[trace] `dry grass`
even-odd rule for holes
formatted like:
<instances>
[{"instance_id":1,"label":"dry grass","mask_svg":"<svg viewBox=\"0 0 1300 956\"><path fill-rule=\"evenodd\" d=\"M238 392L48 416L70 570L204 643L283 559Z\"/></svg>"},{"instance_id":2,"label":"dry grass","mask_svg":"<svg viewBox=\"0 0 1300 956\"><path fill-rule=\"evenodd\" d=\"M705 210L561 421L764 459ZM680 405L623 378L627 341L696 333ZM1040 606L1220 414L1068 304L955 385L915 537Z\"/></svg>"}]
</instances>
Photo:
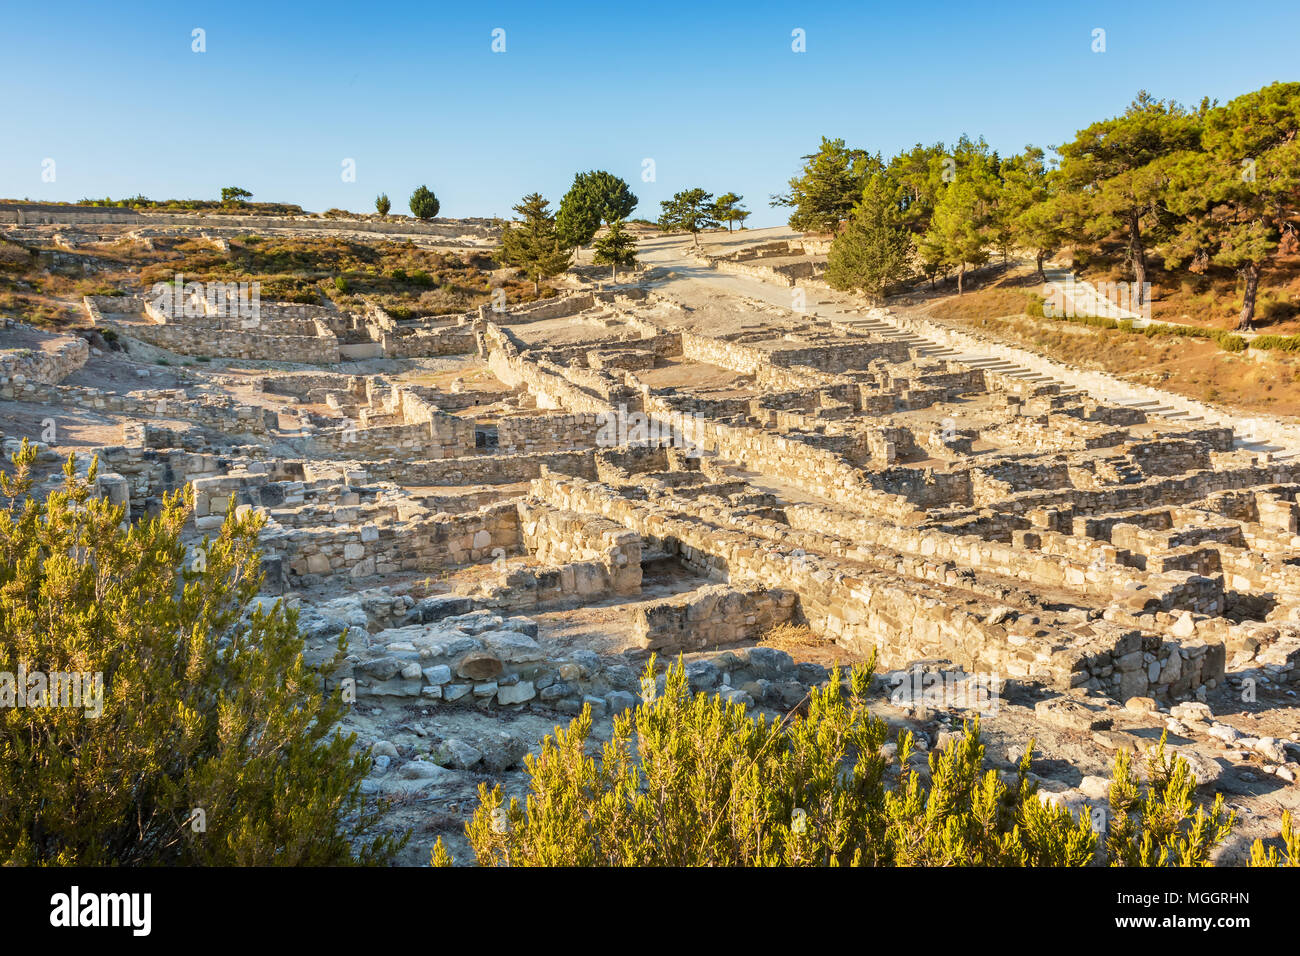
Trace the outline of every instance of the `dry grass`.
<instances>
[{"instance_id":1,"label":"dry grass","mask_svg":"<svg viewBox=\"0 0 1300 956\"><path fill-rule=\"evenodd\" d=\"M769 627L758 642L760 646L771 647L783 650L815 648L824 648L831 644L829 640L817 634L806 625L796 625L785 623Z\"/></svg>"},{"instance_id":2,"label":"dry grass","mask_svg":"<svg viewBox=\"0 0 1300 956\"><path fill-rule=\"evenodd\" d=\"M1300 416L1300 359L1285 353L1250 350L1240 353L1226 352L1214 341L1170 336L1148 336L1033 317L1022 313L1039 286L1020 277L1009 277L985 288L936 301L926 311L937 320L969 329L996 340L1027 348L1066 364L1108 372L1142 384L1165 389L1194 399L1236 408L1248 413L1261 412L1286 416ZM1183 320L1182 315L1165 317Z\"/></svg>"}]
</instances>

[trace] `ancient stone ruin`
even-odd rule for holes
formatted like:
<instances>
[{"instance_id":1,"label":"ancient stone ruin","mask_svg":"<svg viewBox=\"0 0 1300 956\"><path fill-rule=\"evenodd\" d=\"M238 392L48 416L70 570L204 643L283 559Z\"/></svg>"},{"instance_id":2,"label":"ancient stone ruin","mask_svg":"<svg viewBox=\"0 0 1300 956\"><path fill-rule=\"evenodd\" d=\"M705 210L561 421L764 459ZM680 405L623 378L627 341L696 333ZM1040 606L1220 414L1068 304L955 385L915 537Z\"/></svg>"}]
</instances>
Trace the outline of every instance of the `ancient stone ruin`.
<instances>
[{"instance_id":1,"label":"ancient stone ruin","mask_svg":"<svg viewBox=\"0 0 1300 956\"><path fill-rule=\"evenodd\" d=\"M587 284L536 303L418 319L264 300L228 308L195 290L85 297L87 322L129 346L122 355L12 324L5 333L26 346L0 354L5 448L55 422L42 465L51 484L69 449L84 470L98 456L98 490L138 519L156 512L164 494L188 487L195 506L188 542L196 554L231 511L263 514L264 600L297 606L310 651L322 663L343 628L351 633L345 680L355 690L354 728L378 756L374 790L401 793L455 783L448 773L505 773L550 725L589 704L603 719L636 703L646 660L687 655L691 685L784 713L827 677L827 664L762 642L778 625L803 626L839 661L877 656L882 674L920 670L977 677L1010 700L1023 693L1041 723L1100 736L1102 751L1118 748L1125 723L1175 720L1190 739L1206 703L1247 681L1284 691L1300 677L1300 465L1289 448L1246 439L1231 426L1117 390L1085 388L943 337L905 315L853 307L818 316L735 295L709 307L668 281L604 289ZM819 250L779 241L705 263L715 273L821 297ZM1238 734L1277 778L1293 780L1294 744ZM421 720L464 714L456 733L428 731ZM900 713L924 721L927 709L904 695Z\"/></svg>"}]
</instances>

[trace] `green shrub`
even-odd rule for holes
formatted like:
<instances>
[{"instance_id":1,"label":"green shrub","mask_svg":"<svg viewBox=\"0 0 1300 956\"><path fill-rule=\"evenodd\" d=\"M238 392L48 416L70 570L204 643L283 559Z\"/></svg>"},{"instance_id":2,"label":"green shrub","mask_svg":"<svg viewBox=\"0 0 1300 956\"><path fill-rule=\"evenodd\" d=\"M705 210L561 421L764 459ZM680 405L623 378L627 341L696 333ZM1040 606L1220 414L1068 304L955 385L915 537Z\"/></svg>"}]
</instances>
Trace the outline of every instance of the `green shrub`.
<instances>
[{"instance_id":1,"label":"green shrub","mask_svg":"<svg viewBox=\"0 0 1300 956\"><path fill-rule=\"evenodd\" d=\"M1270 334L1257 336L1249 342L1251 348L1289 352L1295 352L1300 351L1300 336L1283 336Z\"/></svg>"},{"instance_id":2,"label":"green shrub","mask_svg":"<svg viewBox=\"0 0 1300 956\"><path fill-rule=\"evenodd\" d=\"M1265 846L1261 840L1256 840L1252 846L1251 865L1259 867L1300 867L1300 831L1293 827L1291 812L1287 810L1282 813L1280 838L1284 844L1285 856L1280 856L1276 848Z\"/></svg>"},{"instance_id":3,"label":"green shrub","mask_svg":"<svg viewBox=\"0 0 1300 956\"><path fill-rule=\"evenodd\" d=\"M97 715L87 706L10 706L0 709L0 863L23 865L298 865L387 862L404 841L372 835L378 811L365 805L360 787L371 761L334 730L345 706L338 696L322 697L320 675L304 665L295 614L281 606L245 613L261 582L256 540L262 518L230 514L215 540L204 540L198 557L188 557L181 536L192 511L180 492L166 496L158 516L124 527L124 510L92 494L98 463L80 480L69 457L64 488L39 501L29 495L35 450L25 442L14 458L14 476L0 474L0 494L13 499L0 512L0 671L102 673Z\"/></svg>"},{"instance_id":4,"label":"green shrub","mask_svg":"<svg viewBox=\"0 0 1300 956\"><path fill-rule=\"evenodd\" d=\"M1148 755L1145 763L1150 782L1145 790L1140 790L1129 753L1122 750L1117 753L1109 796L1111 815L1108 826L1106 851L1112 866L1207 866L1212 849L1229 837L1235 822L1235 814L1225 809L1222 794L1217 794L1210 808L1194 805L1192 796L1196 783L1189 764L1166 751L1166 733L1162 733L1159 743Z\"/></svg>"},{"instance_id":5,"label":"green shrub","mask_svg":"<svg viewBox=\"0 0 1300 956\"><path fill-rule=\"evenodd\" d=\"M1142 327L1136 327L1131 319L1118 320L1112 317L1091 315L1046 316L1043 308L1044 300L1036 295L1031 295L1025 309L1027 315L1099 328L1139 334L1149 337L1167 336L1197 338L1213 340L1224 350L1230 352L1240 352L1249 347L1270 347L1258 345L1261 338L1271 338L1262 336L1250 342L1239 335L1218 328L1161 323L1152 323Z\"/></svg>"},{"instance_id":6,"label":"green shrub","mask_svg":"<svg viewBox=\"0 0 1300 956\"><path fill-rule=\"evenodd\" d=\"M337 291L344 293L348 293L351 288L350 284L347 278L343 276L336 276L334 279L334 285Z\"/></svg>"},{"instance_id":7,"label":"green shrub","mask_svg":"<svg viewBox=\"0 0 1300 956\"><path fill-rule=\"evenodd\" d=\"M421 220L427 220L435 218L438 214L440 207L440 203L435 194L422 184L414 190L409 201L409 207L412 215Z\"/></svg>"},{"instance_id":8,"label":"green shrub","mask_svg":"<svg viewBox=\"0 0 1300 956\"><path fill-rule=\"evenodd\" d=\"M865 700L873 664L853 668L846 693L838 668L827 686L810 692L807 713L771 723L716 695L690 695L681 661L668 669L663 694L614 719L613 735L597 761L585 755L591 728L590 709L543 741L541 755L524 758L532 789L524 805L512 798L507 807L500 788L479 787L480 805L465 830L479 865L868 865L1083 866L1095 860L1100 842L1089 819L1043 803L1029 777L1032 740L1011 786L985 763L978 720L968 723L963 734L929 756L930 783L912 768L913 737L903 733L896 749L901 771L895 786L886 787L886 723L870 715ZM1107 856L1115 864L1203 863L1234 822L1219 798L1208 813L1199 808L1192 816L1188 764L1167 758L1162 741L1151 757L1152 787L1139 794L1125 755L1118 759L1110 798L1118 823L1106 841ZM453 862L440 839L430 855L435 866ZM653 659L642 681L654 682Z\"/></svg>"}]
</instances>

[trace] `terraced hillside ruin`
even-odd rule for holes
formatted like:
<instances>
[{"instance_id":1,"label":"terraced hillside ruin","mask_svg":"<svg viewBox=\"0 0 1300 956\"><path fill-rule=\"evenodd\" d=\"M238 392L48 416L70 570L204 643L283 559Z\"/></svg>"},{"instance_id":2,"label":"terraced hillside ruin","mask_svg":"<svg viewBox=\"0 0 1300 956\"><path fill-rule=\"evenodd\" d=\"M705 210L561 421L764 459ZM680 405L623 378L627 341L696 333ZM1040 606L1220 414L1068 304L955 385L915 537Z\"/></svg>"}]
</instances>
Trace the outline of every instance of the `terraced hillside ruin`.
<instances>
[{"instance_id":1,"label":"terraced hillside ruin","mask_svg":"<svg viewBox=\"0 0 1300 956\"><path fill-rule=\"evenodd\" d=\"M703 257L678 237L643 241L643 270L616 286L570 274L550 299L487 304L464 314L396 318L382 307L242 300L238 289L180 288L163 300L145 287L84 296L79 335L7 322L0 338L0 422L7 454L25 438L40 442L43 488L54 488L68 453L83 471L98 458L97 490L138 520L157 512L163 494L188 488L195 510L187 541L196 556L229 512L261 512L265 601L295 605L317 663L346 627L354 705L346 725L377 758L367 788L393 798L392 825L417 828L408 862L424 863L434 834L454 844L480 779L521 787L520 759L553 727L590 704L601 728L645 693L639 678L647 660L685 656L690 683L778 715L797 709L834 663L879 656L880 713L933 748L979 712L994 763L1008 772L1030 737L1037 738L1035 770L1050 798L1074 809L1099 799L1116 750L1144 750L1166 732L1208 793L1223 792L1242 820L1223 857L1231 862L1297 800L1296 684L1300 676L1300 443L1290 425L1253 421L1248 435L1228 414L980 341L904 309L870 309L819 282L825 252L775 229L731 238ZM24 242L53 244L64 224L16 223ZM84 235L127 227L80 221Z\"/></svg>"}]
</instances>

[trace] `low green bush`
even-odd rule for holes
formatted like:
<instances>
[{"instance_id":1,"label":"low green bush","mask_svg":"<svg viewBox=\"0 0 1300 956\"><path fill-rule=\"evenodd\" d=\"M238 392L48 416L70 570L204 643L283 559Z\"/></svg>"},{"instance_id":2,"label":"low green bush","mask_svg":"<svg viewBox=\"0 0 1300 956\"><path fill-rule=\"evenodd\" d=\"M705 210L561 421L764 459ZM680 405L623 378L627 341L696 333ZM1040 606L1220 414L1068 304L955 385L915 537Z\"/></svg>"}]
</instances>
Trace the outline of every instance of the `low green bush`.
<instances>
[{"instance_id":1,"label":"low green bush","mask_svg":"<svg viewBox=\"0 0 1300 956\"><path fill-rule=\"evenodd\" d=\"M1029 776L1033 741L1010 782L986 768L978 719L928 756L929 781L913 767L913 738L902 733L892 756L886 748L887 724L869 713L866 701L874 664L854 666L845 688L838 668L825 688L811 690L805 713L770 722L715 694L690 694L681 660L667 670L663 692L615 718L613 733L597 760L587 755L592 723L590 708L544 741L540 755L524 758L532 789L523 804L481 784L479 805L465 831L479 865L546 866L832 866L1083 866L1102 859L1114 865L1207 865L1211 851L1229 835L1235 819L1219 796L1208 809L1193 802L1195 783L1187 762L1166 753L1163 738L1147 757L1148 786L1140 788L1127 753L1116 758L1104 844L1090 818L1043 802ZM434 865L451 865L452 857L439 839L430 855ZM655 688L653 659L642 677L642 687ZM896 759L900 768L895 784L888 786L886 768Z\"/></svg>"}]
</instances>

